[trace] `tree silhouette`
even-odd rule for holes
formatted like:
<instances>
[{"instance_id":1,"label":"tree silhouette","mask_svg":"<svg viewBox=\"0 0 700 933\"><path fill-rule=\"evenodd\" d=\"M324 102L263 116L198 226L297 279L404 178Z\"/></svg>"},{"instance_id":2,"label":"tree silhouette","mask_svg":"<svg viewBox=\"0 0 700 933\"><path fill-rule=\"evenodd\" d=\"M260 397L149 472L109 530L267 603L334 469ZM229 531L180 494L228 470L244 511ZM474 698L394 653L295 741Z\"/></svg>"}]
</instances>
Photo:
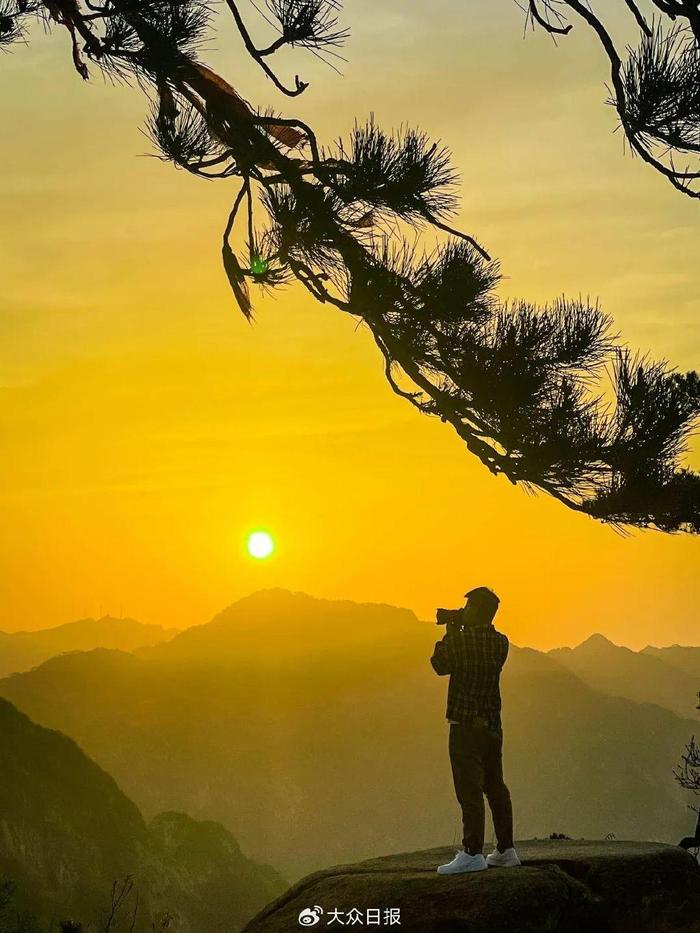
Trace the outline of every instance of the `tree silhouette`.
<instances>
[{"instance_id":1,"label":"tree silhouette","mask_svg":"<svg viewBox=\"0 0 700 933\"><path fill-rule=\"evenodd\" d=\"M687 790L691 790L696 794L700 794L700 747L693 736L687 745L678 766L674 771L674 775L680 786ZM695 835L681 840L680 845L687 849L700 849L700 808L693 807L698 813ZM700 692L698 698L699 703L697 708L700 709Z\"/></svg>"},{"instance_id":2,"label":"tree silhouette","mask_svg":"<svg viewBox=\"0 0 700 933\"><path fill-rule=\"evenodd\" d=\"M566 36L572 29L575 21L579 20L592 30L608 59L610 68L610 103L614 105L632 151L665 177L676 188L689 197L700 198L700 7L695 0L646 0L653 12L653 18L647 18L637 0L618 0L618 5L624 6L639 36L636 48L617 42L601 16L596 14L587 0L528 0L526 10L531 24L556 36Z\"/></svg>"},{"instance_id":3,"label":"tree silhouette","mask_svg":"<svg viewBox=\"0 0 700 933\"><path fill-rule=\"evenodd\" d=\"M700 412L700 381L696 373L681 374L629 351L611 332L611 321L595 303L561 298L542 308L523 300L505 305L496 295L500 267L474 238L449 224L457 208L456 177L447 148L414 128L386 134L373 120L355 125L347 139L323 147L307 123L252 106L225 80L200 61L198 51L210 28L210 5L200 0L21 0L0 0L0 43L20 39L32 16L69 33L75 69L87 79L91 63L113 78L135 79L152 99L148 127L164 158L200 177L241 180L223 235L223 264L239 308L252 319L251 285L270 290L296 280L320 301L357 317L367 326L380 350L390 388L421 411L449 422L470 451L494 474L503 474L513 483L544 490L571 508L609 523L700 532L700 476L679 464ZM267 45L256 42L235 1L225 0L246 51L284 97L295 98L309 87L299 76L288 82L270 64L283 46L302 47L327 60L345 39L338 0L267 0L259 11L275 33ZM441 239L436 247L420 247L419 232L433 229ZM240 227L244 246L233 249L234 232Z\"/></svg>"}]
</instances>

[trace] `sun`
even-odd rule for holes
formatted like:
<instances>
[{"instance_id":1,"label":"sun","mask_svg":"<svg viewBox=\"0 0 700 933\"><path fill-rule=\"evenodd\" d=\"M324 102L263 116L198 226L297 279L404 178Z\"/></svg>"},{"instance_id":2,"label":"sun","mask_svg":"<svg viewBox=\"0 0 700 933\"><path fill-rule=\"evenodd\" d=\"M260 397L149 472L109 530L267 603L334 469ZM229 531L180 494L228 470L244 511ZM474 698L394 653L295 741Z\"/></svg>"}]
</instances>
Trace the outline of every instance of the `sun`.
<instances>
[{"instance_id":1,"label":"sun","mask_svg":"<svg viewBox=\"0 0 700 933\"><path fill-rule=\"evenodd\" d=\"M247 543L248 553L254 558L260 560L269 557L273 552L275 548L275 544L273 538L268 532L262 531L255 531L249 535Z\"/></svg>"}]
</instances>

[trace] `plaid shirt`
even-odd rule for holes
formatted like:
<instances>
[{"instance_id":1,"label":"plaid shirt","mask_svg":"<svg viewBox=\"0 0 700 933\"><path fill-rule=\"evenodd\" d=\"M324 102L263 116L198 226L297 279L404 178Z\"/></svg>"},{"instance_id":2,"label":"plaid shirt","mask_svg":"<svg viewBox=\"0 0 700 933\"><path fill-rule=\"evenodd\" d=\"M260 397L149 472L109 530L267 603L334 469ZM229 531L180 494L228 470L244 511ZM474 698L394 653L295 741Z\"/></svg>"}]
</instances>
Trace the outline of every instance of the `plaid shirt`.
<instances>
[{"instance_id":1,"label":"plaid shirt","mask_svg":"<svg viewBox=\"0 0 700 933\"><path fill-rule=\"evenodd\" d=\"M438 675L450 675L447 702L446 719L460 723L473 724L481 718L491 730L501 730L501 701L499 685L500 673L508 654L509 644L507 637L488 624L447 631L444 637L437 643L430 663Z\"/></svg>"}]
</instances>

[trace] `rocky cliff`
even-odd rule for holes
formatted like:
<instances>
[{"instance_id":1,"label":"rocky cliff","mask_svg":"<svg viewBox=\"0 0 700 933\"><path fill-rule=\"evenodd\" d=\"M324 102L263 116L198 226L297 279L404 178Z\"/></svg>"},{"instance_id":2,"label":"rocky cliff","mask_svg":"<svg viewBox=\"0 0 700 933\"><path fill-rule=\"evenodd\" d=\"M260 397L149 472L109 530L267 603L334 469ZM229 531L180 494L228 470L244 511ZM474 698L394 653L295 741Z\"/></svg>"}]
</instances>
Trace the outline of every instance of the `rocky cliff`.
<instances>
[{"instance_id":1,"label":"rocky cliff","mask_svg":"<svg viewBox=\"0 0 700 933\"><path fill-rule=\"evenodd\" d=\"M547 841L524 842L518 847L524 864L518 869L491 869L480 873L451 876L436 875L436 866L453 858L454 849L440 848L390 856L339 866L307 876L269 905L244 928L244 933L279 933L305 926L355 925L389 928L393 915L395 929L415 933L542 933L693 933L700 930L700 867L686 851L664 844L631 842Z\"/></svg>"},{"instance_id":2,"label":"rocky cliff","mask_svg":"<svg viewBox=\"0 0 700 933\"><path fill-rule=\"evenodd\" d=\"M220 824L172 812L163 813L146 823L137 807L122 792L114 780L65 735L39 726L0 698L0 895L10 885L14 892L12 911L32 915L46 927L69 918L81 921L85 929L103 928L105 914L110 908L112 883L122 884L127 875L134 884L128 901L123 903L114 929L128 929L138 898L138 929L151 929L151 922L167 912L171 933L233 933L264 904L284 890L285 882L271 867L251 861L242 852L235 838Z\"/></svg>"}]
</instances>

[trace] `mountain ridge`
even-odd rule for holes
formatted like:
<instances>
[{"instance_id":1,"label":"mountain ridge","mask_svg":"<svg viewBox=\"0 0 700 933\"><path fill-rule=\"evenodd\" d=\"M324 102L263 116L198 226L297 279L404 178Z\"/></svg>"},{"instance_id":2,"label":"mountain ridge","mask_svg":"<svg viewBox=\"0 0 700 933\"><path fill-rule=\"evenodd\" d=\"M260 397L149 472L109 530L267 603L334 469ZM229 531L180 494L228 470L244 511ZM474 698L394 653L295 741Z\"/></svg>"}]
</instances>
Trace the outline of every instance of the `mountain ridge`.
<instances>
[{"instance_id":1,"label":"mountain ridge","mask_svg":"<svg viewBox=\"0 0 700 933\"><path fill-rule=\"evenodd\" d=\"M667 661L668 654L643 650L636 652L624 646L616 645L604 636L596 633L574 648L560 648L552 649L546 653L596 690L609 694L621 696L637 702L651 702L671 710L681 716L689 715L694 705L693 700L698 688L697 680L691 672Z\"/></svg>"},{"instance_id":2,"label":"mountain ridge","mask_svg":"<svg viewBox=\"0 0 700 933\"><path fill-rule=\"evenodd\" d=\"M59 654L74 651L84 651L102 647L129 651L169 640L178 633L179 629L167 629L157 625L142 623L134 619L105 616L99 619L87 618L69 622L53 627L30 631L6 632L0 630L0 677L30 669Z\"/></svg>"},{"instance_id":3,"label":"mountain ridge","mask_svg":"<svg viewBox=\"0 0 700 933\"><path fill-rule=\"evenodd\" d=\"M434 625L432 621L423 620L414 610L382 601L342 599L315 596L302 591L279 587L267 587L254 591L231 602L206 621L181 627L166 627L153 623L144 623L130 617L115 617L108 614L99 618L87 617L47 627L36 629L7 631L0 629L0 647L4 638L21 638L78 631L82 626L114 625L118 627L130 625L162 637L163 642L209 627L214 623L224 622L241 610L273 598L281 601L290 598L311 605L322 606L344 606L350 609L360 608L386 610L407 615L425 625ZM597 644L628 651L634 654L662 655L666 653L687 652L696 653L700 663L700 646L674 644L666 646L648 645L638 650L618 644L600 632L593 632L575 646L561 646L550 649L533 649L545 654L557 651L575 651L586 646ZM111 647L103 644L95 644L90 647ZM68 650L92 650L89 648L71 648Z\"/></svg>"}]
</instances>

